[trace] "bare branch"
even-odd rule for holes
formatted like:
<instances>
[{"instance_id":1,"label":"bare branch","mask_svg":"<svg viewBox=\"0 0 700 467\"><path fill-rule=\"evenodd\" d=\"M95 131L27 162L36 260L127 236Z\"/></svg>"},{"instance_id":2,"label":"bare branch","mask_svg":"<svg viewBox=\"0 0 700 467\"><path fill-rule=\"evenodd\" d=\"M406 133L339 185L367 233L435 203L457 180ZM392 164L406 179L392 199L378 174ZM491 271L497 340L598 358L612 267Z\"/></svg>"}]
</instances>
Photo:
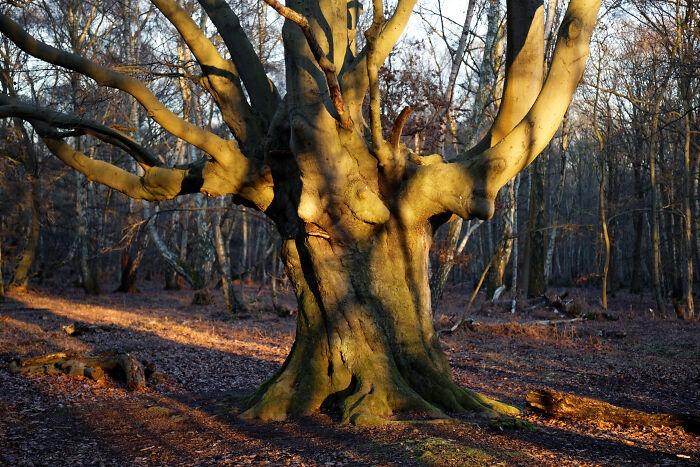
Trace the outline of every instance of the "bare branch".
<instances>
[{"instance_id":1,"label":"bare branch","mask_svg":"<svg viewBox=\"0 0 700 467\"><path fill-rule=\"evenodd\" d=\"M0 31L25 52L49 63L69 69L89 77L101 85L121 90L131 95L138 100L152 118L167 131L208 153L219 163L227 166L231 172L229 178L233 186L237 185L244 179L248 169L248 162L234 142L222 138L182 119L165 107L142 82L123 74L103 67L78 55L58 49L35 39L18 24L6 15L0 13Z\"/></svg>"},{"instance_id":2,"label":"bare branch","mask_svg":"<svg viewBox=\"0 0 700 467\"><path fill-rule=\"evenodd\" d=\"M380 68L403 33L417 0L399 0L395 10L390 19L385 22L374 43L373 58ZM347 65L346 69L342 70L341 77L341 87L349 101L357 104L363 101L369 85L369 79L366 71L367 67L366 61L368 57L368 45L366 45L354 61Z\"/></svg>"},{"instance_id":3,"label":"bare branch","mask_svg":"<svg viewBox=\"0 0 700 467\"><path fill-rule=\"evenodd\" d=\"M267 4L288 20L298 25L302 31L307 41L307 43L318 65L324 73L327 83L331 100L338 115L338 119L344 129L351 129L354 123L346 109L335 66L328 58L314 35L308 19L304 16L290 8L283 5L276 0L264 0Z\"/></svg>"},{"instance_id":4,"label":"bare branch","mask_svg":"<svg viewBox=\"0 0 700 467\"><path fill-rule=\"evenodd\" d=\"M201 30L188 13L173 0L150 0L176 28L200 65L204 76L203 83L209 90L221 113L225 122L248 153L259 147L264 134L263 123L253 113L245 97L236 68L233 63L223 58L216 48Z\"/></svg>"},{"instance_id":5,"label":"bare branch","mask_svg":"<svg viewBox=\"0 0 700 467\"><path fill-rule=\"evenodd\" d=\"M0 93L0 118L14 117L29 121L39 121L45 123L51 127L77 130L77 132L72 132L71 136L82 134L87 134L120 148L132 156L144 169L148 167L160 167L164 165L157 157L126 134L102 124L74 116L53 111L40 107L21 103L15 99Z\"/></svg>"}]
</instances>

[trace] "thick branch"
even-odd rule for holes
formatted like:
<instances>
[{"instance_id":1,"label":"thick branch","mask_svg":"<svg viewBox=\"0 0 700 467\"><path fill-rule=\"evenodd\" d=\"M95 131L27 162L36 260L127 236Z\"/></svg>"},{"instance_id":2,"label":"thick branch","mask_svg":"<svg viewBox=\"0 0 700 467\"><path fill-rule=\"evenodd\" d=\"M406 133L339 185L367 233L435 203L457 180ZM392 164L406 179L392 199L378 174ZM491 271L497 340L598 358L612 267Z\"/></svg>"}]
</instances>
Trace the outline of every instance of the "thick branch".
<instances>
[{"instance_id":1,"label":"thick branch","mask_svg":"<svg viewBox=\"0 0 700 467\"><path fill-rule=\"evenodd\" d=\"M217 29L228 49L232 59L248 92L253 108L265 118L268 123L272 121L275 112L281 101L278 91L266 74L262 64L242 27L238 18L225 0L198 0Z\"/></svg>"},{"instance_id":2,"label":"thick branch","mask_svg":"<svg viewBox=\"0 0 700 467\"><path fill-rule=\"evenodd\" d=\"M6 15L0 13L0 31L16 44L21 50L43 61L66 68L91 78L99 84L121 90L131 95L141 103L151 117L167 131L208 153L218 162L227 166L232 172L229 177L235 184L241 182L245 177L248 167L247 161L233 141L229 141L194 125L180 118L165 107L142 82L123 74L103 67L78 55L58 49L35 39L18 24Z\"/></svg>"},{"instance_id":3,"label":"thick branch","mask_svg":"<svg viewBox=\"0 0 700 467\"><path fill-rule=\"evenodd\" d=\"M307 18L294 10L283 5L276 0L263 0L271 7L288 20L298 25L302 31L309 47L318 65L325 75L331 100L338 115L338 119L344 129L352 129L353 122L349 114L346 109L337 74L335 65L329 60L315 36Z\"/></svg>"},{"instance_id":4,"label":"thick branch","mask_svg":"<svg viewBox=\"0 0 700 467\"><path fill-rule=\"evenodd\" d=\"M500 188L532 162L547 145L558 129L584 71L589 51L589 43L596 21L600 0L571 0L560 29L549 75L535 103L522 121L498 144L471 158L461 158L457 163L446 163L440 162L418 169L405 188L400 201L404 222L421 222L437 213L452 212L466 219L475 217L485 219L492 217L495 207L495 197Z\"/></svg>"},{"instance_id":5,"label":"thick branch","mask_svg":"<svg viewBox=\"0 0 700 467\"><path fill-rule=\"evenodd\" d=\"M541 90L544 76L544 60L545 56L544 39L544 9L542 0L507 0L507 33L506 70L503 94L497 115L488 133L469 151L470 155L478 154L500 142L523 118L533 105Z\"/></svg>"},{"instance_id":6,"label":"thick branch","mask_svg":"<svg viewBox=\"0 0 700 467\"><path fill-rule=\"evenodd\" d=\"M223 58L215 47L187 12L173 0L150 0L176 28L200 65L203 75L203 83L209 91L221 112L224 121L247 151L260 147L260 143L264 134L263 123L253 113L244 95L237 70L233 63Z\"/></svg>"},{"instance_id":7,"label":"thick branch","mask_svg":"<svg viewBox=\"0 0 700 467\"><path fill-rule=\"evenodd\" d=\"M60 139L56 139L49 136L41 137L51 152L68 166L84 174L88 179L105 185L135 199L142 199L150 201L158 201L171 199L180 194L190 193L198 191L198 183L187 183L188 171L183 169L173 169L158 167L147 168L143 176L137 176L112 164L99 160L93 159L74 149ZM45 130L35 124L38 134L45 134Z\"/></svg>"}]
</instances>

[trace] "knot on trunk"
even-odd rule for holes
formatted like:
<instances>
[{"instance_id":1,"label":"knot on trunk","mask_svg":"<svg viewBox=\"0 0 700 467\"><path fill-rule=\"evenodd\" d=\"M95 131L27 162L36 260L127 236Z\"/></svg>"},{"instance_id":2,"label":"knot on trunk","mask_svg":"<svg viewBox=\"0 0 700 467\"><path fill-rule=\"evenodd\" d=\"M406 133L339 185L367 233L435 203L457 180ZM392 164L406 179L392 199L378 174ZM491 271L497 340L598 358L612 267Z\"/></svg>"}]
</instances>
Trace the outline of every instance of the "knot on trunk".
<instances>
[{"instance_id":1,"label":"knot on trunk","mask_svg":"<svg viewBox=\"0 0 700 467\"><path fill-rule=\"evenodd\" d=\"M390 212L378 195L373 191L370 188L367 184L360 180L357 180L350 183L346 191L346 204L356 218L364 222L371 224L382 224L388 221L390 217Z\"/></svg>"}]
</instances>

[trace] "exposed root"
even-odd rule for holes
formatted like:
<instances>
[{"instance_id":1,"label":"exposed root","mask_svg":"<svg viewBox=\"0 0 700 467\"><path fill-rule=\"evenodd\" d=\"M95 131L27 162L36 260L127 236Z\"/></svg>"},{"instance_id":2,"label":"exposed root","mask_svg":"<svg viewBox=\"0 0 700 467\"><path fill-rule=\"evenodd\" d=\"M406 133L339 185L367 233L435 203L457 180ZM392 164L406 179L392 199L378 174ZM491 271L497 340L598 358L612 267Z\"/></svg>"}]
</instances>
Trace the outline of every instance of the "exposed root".
<instances>
[{"instance_id":1,"label":"exposed root","mask_svg":"<svg viewBox=\"0 0 700 467\"><path fill-rule=\"evenodd\" d=\"M268 421L282 421L289 417L306 415L323 410L337 415L339 422L359 426L378 425L395 422L404 417L426 420L450 420L449 413L475 412L490 418L519 415L518 409L456 385L448 377L438 378L430 384L424 379L419 391L414 384L409 385L398 372L381 377L379 372L369 377L353 377L349 385L341 390L333 390L332 376L327 374L310 376L308 372L294 372L290 366L286 366L247 400L248 409L240 416L246 419L256 419ZM309 384L313 379L316 384Z\"/></svg>"}]
</instances>

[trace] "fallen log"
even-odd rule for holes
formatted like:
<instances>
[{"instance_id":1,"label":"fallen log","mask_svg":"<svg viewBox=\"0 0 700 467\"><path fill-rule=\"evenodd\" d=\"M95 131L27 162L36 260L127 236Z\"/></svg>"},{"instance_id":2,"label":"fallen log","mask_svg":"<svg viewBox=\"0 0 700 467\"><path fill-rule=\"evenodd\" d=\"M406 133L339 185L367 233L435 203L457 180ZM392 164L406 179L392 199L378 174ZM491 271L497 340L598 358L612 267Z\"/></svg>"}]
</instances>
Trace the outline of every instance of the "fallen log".
<instances>
[{"instance_id":1,"label":"fallen log","mask_svg":"<svg viewBox=\"0 0 700 467\"><path fill-rule=\"evenodd\" d=\"M112 326L106 325L93 325L76 322L62 327L62 329L67 335L76 337L81 335L94 333L99 332L103 332L110 331L114 329Z\"/></svg>"},{"instance_id":2,"label":"fallen log","mask_svg":"<svg viewBox=\"0 0 700 467\"><path fill-rule=\"evenodd\" d=\"M653 414L631 409L627 409L598 400L550 390L537 390L528 392L526 399L528 408L534 411L546 414L555 418L582 420L597 420L615 424L626 427L640 426L655 427L680 427L691 433L700 433L700 415L670 414L659 413Z\"/></svg>"},{"instance_id":3,"label":"fallen log","mask_svg":"<svg viewBox=\"0 0 700 467\"><path fill-rule=\"evenodd\" d=\"M146 373L142 364L129 353L106 353L95 355L73 355L60 352L37 357L25 359L16 359L10 362L9 369L12 374L65 374L71 376L86 377L95 381L104 380L107 374L119 379L123 379L128 390L136 391L146 387Z\"/></svg>"}]
</instances>

